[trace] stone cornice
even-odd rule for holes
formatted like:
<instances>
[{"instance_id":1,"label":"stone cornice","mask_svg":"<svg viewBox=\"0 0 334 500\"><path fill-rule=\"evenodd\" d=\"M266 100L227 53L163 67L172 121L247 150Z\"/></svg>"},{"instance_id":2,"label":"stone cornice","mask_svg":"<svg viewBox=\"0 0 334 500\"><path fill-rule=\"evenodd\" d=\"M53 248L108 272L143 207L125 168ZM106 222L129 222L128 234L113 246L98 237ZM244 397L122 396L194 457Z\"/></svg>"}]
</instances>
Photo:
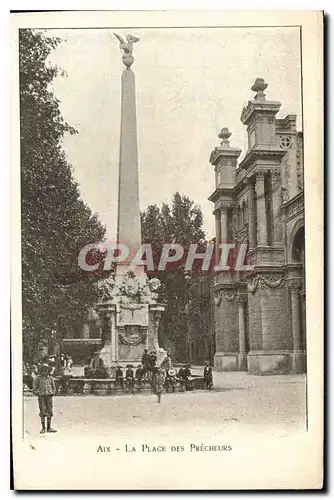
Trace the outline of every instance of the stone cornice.
<instances>
[{"instance_id":1,"label":"stone cornice","mask_svg":"<svg viewBox=\"0 0 334 500\"><path fill-rule=\"evenodd\" d=\"M227 196L231 198L232 198L233 194L234 187L228 188L217 187L213 193L209 196L208 200L212 202L216 202L220 197L221 196Z\"/></svg>"},{"instance_id":2,"label":"stone cornice","mask_svg":"<svg viewBox=\"0 0 334 500\"><path fill-rule=\"evenodd\" d=\"M222 157L226 159L230 158L236 162L237 159L240 155L242 151L238 148L230 148L216 147L212 152L210 156L210 163L214 165L216 165L217 160Z\"/></svg>"},{"instance_id":3,"label":"stone cornice","mask_svg":"<svg viewBox=\"0 0 334 500\"><path fill-rule=\"evenodd\" d=\"M257 101L253 100L248 102L248 104L242 109L241 118L240 118L243 124L247 124L247 123L254 112L268 113L276 115L281 107L281 103L274 101Z\"/></svg>"},{"instance_id":4,"label":"stone cornice","mask_svg":"<svg viewBox=\"0 0 334 500\"><path fill-rule=\"evenodd\" d=\"M264 160L275 161L279 160L280 161L282 157L286 154L286 150L279 149L277 146L272 147L265 145L257 145L249 149L244 158L239 164L239 168L246 169L254 162L259 159Z\"/></svg>"}]
</instances>

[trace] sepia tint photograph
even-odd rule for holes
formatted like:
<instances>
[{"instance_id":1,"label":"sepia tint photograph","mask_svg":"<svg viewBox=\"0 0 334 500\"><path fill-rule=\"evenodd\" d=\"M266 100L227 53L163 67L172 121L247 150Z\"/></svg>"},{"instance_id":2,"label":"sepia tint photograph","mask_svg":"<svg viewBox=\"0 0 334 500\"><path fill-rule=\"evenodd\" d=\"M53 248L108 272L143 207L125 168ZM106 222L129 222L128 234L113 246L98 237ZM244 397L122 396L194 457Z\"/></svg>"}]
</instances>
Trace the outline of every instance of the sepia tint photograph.
<instances>
[{"instance_id":1,"label":"sepia tint photograph","mask_svg":"<svg viewBox=\"0 0 334 500\"><path fill-rule=\"evenodd\" d=\"M226 456L233 453L233 437L284 437L308 431L308 413L306 392L307 350L305 255L303 110L301 26L132 27L128 24L120 27L111 24L104 27L26 28L18 29L19 79L22 295L22 438L36 454L41 449L45 456L66 440L102 436L91 454L161 454L168 451L195 454L210 452ZM149 442L147 435L159 428L179 439L177 443ZM197 441L195 433L215 428L211 442ZM186 428L194 438L184 443L179 438ZM110 433L123 435L125 442L108 441ZM126 439L128 435L136 436L136 444Z\"/></svg>"}]
</instances>

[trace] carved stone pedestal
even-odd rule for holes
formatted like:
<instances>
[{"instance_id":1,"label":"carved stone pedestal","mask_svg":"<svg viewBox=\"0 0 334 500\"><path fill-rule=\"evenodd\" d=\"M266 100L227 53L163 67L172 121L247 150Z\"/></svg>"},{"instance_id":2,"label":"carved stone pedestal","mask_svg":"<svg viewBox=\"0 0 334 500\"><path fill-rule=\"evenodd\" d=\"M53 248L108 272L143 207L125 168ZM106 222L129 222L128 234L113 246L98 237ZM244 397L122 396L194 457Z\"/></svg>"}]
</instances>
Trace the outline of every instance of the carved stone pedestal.
<instances>
[{"instance_id":1,"label":"carved stone pedestal","mask_svg":"<svg viewBox=\"0 0 334 500\"><path fill-rule=\"evenodd\" d=\"M128 364L140 364L144 349L156 352L158 365L166 355L165 351L159 347L158 338L158 331L161 315L165 308L163 304L157 303L157 292L160 286L159 280L155 279L150 280L145 276L139 277L130 272L116 284L112 277L101 283L102 299L96 306L101 318L102 328L102 347L95 359L95 367L102 363L112 377L117 364L124 366Z\"/></svg>"}]
</instances>

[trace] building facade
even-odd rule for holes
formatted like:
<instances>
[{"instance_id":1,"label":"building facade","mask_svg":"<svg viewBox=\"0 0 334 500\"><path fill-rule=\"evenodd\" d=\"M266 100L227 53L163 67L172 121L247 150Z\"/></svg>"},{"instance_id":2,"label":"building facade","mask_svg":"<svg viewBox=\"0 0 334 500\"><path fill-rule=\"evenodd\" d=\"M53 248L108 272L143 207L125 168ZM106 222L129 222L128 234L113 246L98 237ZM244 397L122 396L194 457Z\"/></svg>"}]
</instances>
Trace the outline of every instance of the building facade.
<instances>
[{"instance_id":1,"label":"building facade","mask_svg":"<svg viewBox=\"0 0 334 500\"><path fill-rule=\"evenodd\" d=\"M216 243L232 243L238 249L241 243L247 245L246 259L253 269L244 272L234 271L217 271L213 278L212 288L215 344L214 367L221 370L244 370L254 374L277 373L303 373L306 368L305 276L304 269L304 199L303 176L303 134L296 130L296 115L288 115L283 118L276 118L282 103L267 100L264 92L268 85L259 77L251 88L256 94L241 111L241 121L247 130L248 146L243 159L238 162L242 150L230 146L230 131L224 127L220 134L221 144L212 151L210 159L215 171L215 190L208 199L213 203L216 222ZM219 250L216 244L216 258L219 262Z\"/></svg>"}]
</instances>

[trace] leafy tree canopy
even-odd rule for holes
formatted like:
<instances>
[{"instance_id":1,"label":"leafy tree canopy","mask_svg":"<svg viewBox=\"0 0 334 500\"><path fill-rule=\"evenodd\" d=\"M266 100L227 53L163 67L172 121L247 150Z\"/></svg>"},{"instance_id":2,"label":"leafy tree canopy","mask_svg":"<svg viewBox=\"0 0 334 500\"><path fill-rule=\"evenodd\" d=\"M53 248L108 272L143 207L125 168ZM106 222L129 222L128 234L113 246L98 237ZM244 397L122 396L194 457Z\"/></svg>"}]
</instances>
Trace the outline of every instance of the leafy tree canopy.
<instances>
[{"instance_id":1,"label":"leafy tree canopy","mask_svg":"<svg viewBox=\"0 0 334 500\"><path fill-rule=\"evenodd\" d=\"M151 204L141 215L142 235L143 243L151 243L153 248L153 255L155 266L155 271L147 274L160 278L163 287L161 300L167 305L163 318L162 327L162 344L167 340L177 343L179 359L187 359L185 343L189 328L201 328L202 319L205 311L209 309L209 278L206 272L201 271L202 261L190 271L185 271L184 266L188 248L190 244L198 244L198 252L205 251L206 243L203 228L203 216L200 207L187 196L176 192L173 197L171 205L164 204L160 207ZM165 271L158 271L158 264L164 243L179 243L185 250L185 257L174 265L167 267Z\"/></svg>"},{"instance_id":2,"label":"leafy tree canopy","mask_svg":"<svg viewBox=\"0 0 334 500\"><path fill-rule=\"evenodd\" d=\"M21 29L19 39L21 167L22 278L23 296L23 332L24 352L25 356L35 356L40 341L47 341L53 328L58 330L75 323L77 319L85 317L89 306L94 304L97 298L96 275L85 276L78 266L78 254L83 246L103 240L105 232L97 217L81 198L78 184L73 177L73 173L62 146L63 135L76 133L73 127L65 122L60 111L60 103L54 93L52 82L56 76L65 76L64 72L49 62L49 55L62 41L58 38L49 38L42 33L28 29Z\"/></svg>"}]
</instances>

